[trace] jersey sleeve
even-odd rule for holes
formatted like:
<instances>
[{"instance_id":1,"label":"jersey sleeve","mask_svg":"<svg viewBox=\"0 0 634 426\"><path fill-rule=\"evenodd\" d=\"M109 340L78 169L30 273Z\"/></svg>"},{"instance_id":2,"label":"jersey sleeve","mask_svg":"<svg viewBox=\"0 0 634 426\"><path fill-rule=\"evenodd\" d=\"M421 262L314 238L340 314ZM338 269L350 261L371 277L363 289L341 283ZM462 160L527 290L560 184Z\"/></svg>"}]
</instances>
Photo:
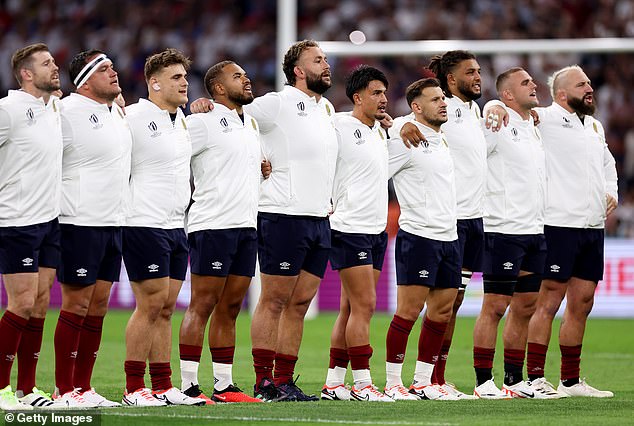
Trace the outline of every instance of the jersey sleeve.
<instances>
[{"instance_id":1,"label":"jersey sleeve","mask_svg":"<svg viewBox=\"0 0 634 426\"><path fill-rule=\"evenodd\" d=\"M280 110L281 105L281 101L278 93L269 93L265 95L257 98L250 104L244 106L244 110L250 115L254 117L257 120L261 133L267 133L272 130L276 123L276 120Z\"/></svg>"},{"instance_id":2,"label":"jersey sleeve","mask_svg":"<svg viewBox=\"0 0 634 426\"><path fill-rule=\"evenodd\" d=\"M407 148L399 137L388 139L388 153L389 157L388 174L388 178L392 177L401 170L409 163L411 156L411 149L418 149L416 148Z\"/></svg>"},{"instance_id":3,"label":"jersey sleeve","mask_svg":"<svg viewBox=\"0 0 634 426\"><path fill-rule=\"evenodd\" d=\"M400 133L402 129L405 124L414 120L413 112L410 114L405 116L401 116L394 119L392 127L389 129L390 139L400 140Z\"/></svg>"},{"instance_id":4,"label":"jersey sleeve","mask_svg":"<svg viewBox=\"0 0 634 426\"><path fill-rule=\"evenodd\" d=\"M191 115L186 118L187 126L190 136L192 147L192 156L197 155L206 149L208 145L208 129L201 116L208 113Z\"/></svg>"},{"instance_id":5,"label":"jersey sleeve","mask_svg":"<svg viewBox=\"0 0 634 426\"><path fill-rule=\"evenodd\" d=\"M11 125L11 121L9 113L0 106L0 148L9 138L10 131Z\"/></svg>"},{"instance_id":6,"label":"jersey sleeve","mask_svg":"<svg viewBox=\"0 0 634 426\"><path fill-rule=\"evenodd\" d=\"M615 198L618 203L618 179L615 160L608 147L605 136L605 132L600 122L595 120L598 128L598 133L601 135L604 142L604 172L606 188L605 186L606 195L608 194Z\"/></svg>"}]
</instances>

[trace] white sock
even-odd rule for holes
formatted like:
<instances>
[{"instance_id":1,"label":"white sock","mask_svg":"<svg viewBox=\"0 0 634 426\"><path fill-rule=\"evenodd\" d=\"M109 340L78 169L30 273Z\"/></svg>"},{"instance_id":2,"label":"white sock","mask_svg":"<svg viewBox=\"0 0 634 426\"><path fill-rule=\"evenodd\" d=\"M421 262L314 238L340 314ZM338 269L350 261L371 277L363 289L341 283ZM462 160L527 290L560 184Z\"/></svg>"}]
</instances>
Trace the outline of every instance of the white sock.
<instances>
[{"instance_id":1,"label":"white sock","mask_svg":"<svg viewBox=\"0 0 634 426\"><path fill-rule=\"evenodd\" d=\"M367 386L372 384L371 374L369 369L361 369L359 370L352 370L354 385L357 390L361 390Z\"/></svg>"},{"instance_id":2,"label":"white sock","mask_svg":"<svg viewBox=\"0 0 634 426\"><path fill-rule=\"evenodd\" d=\"M181 380L181 390L183 391L195 385L198 385L198 377L197 375L200 362L180 360Z\"/></svg>"},{"instance_id":3,"label":"white sock","mask_svg":"<svg viewBox=\"0 0 634 426\"><path fill-rule=\"evenodd\" d=\"M343 385L345 382L345 378L347 370L346 368L338 367L334 367L333 369L329 368L328 371L326 381L326 386L330 387L334 387L339 385Z\"/></svg>"},{"instance_id":4,"label":"white sock","mask_svg":"<svg viewBox=\"0 0 634 426\"><path fill-rule=\"evenodd\" d=\"M225 390L228 386L233 385L232 372L232 364L217 363L213 362L212 363L214 379L214 388L219 391Z\"/></svg>"},{"instance_id":5,"label":"white sock","mask_svg":"<svg viewBox=\"0 0 634 426\"><path fill-rule=\"evenodd\" d=\"M403 385L401 375L403 363L394 363L386 362L386 389L398 385Z\"/></svg>"},{"instance_id":6,"label":"white sock","mask_svg":"<svg viewBox=\"0 0 634 426\"><path fill-rule=\"evenodd\" d=\"M434 364L426 363L421 361L417 361L416 364L414 377L414 381L417 385L421 386L431 385L431 377L433 373Z\"/></svg>"}]
</instances>

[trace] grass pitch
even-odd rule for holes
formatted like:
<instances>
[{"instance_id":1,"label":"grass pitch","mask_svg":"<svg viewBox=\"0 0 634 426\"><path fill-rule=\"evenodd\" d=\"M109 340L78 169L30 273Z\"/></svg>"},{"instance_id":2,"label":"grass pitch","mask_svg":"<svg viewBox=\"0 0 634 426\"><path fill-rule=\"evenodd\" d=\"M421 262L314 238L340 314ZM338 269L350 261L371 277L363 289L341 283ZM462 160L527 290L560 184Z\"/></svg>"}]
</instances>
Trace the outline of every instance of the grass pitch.
<instances>
[{"instance_id":1,"label":"grass pitch","mask_svg":"<svg viewBox=\"0 0 634 426\"><path fill-rule=\"evenodd\" d=\"M616 394L612 399L571 398L552 401L536 401L532 400L439 402L433 401L401 401L390 404L353 402L349 401L305 403L229 404L203 407L127 408L100 410L102 425L200 425L205 424L228 425L283 425L293 423L304 425L503 425L513 424L535 425L568 423L574 425L634 424L634 320L613 320L591 319L587 327L581 366L582 372L594 386L611 390ZM102 343L92 382L98 392L111 399L120 401L125 387L123 364L125 355L124 332L130 311L111 311L106 318ZM322 313L317 319L307 321L296 373L301 375L298 383L306 393L318 394L324 382L328 363L329 334L336 316ZM472 392L474 381L472 362L472 332L475 318L459 318L455 336L447 367L446 377L465 392ZM251 393L254 380L249 333L249 316L242 313L239 319L236 355L233 374L236 385ZM52 392L54 377L53 337L58 311L49 312L45 325L45 334L38 371L38 387ZM373 379L381 389L384 384L385 337L391 316L378 313L373 320L371 336L374 353L371 364ZM408 384L413 375L420 321L411 334L403 372L404 384ZM546 366L547 378L556 385L559 373L559 353L556 336L557 323ZM172 364L174 386L180 386L178 355L178 334L182 313L176 313L173 320L174 338ZM213 381L209 351L204 350L199 376L203 390L211 390ZM503 375L501 341L496 356L494 370L499 386Z\"/></svg>"}]
</instances>

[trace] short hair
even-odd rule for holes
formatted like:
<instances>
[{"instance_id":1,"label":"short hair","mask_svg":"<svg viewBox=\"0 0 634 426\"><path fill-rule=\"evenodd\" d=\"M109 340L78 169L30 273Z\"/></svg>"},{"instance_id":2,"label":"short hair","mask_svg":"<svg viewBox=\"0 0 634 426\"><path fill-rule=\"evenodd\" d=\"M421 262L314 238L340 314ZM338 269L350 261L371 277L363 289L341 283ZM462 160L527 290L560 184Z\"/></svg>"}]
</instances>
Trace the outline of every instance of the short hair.
<instances>
[{"instance_id":1,"label":"short hair","mask_svg":"<svg viewBox=\"0 0 634 426\"><path fill-rule=\"evenodd\" d=\"M227 66L231 64L235 64L235 62L230 60L225 60L217 63L208 69L204 77L204 85L207 92L213 99L214 95L213 87L218 81L223 69Z\"/></svg>"},{"instance_id":2,"label":"short hair","mask_svg":"<svg viewBox=\"0 0 634 426\"><path fill-rule=\"evenodd\" d=\"M499 96L505 82L509 79L511 75L517 72L524 71L524 69L520 67L514 67L505 71L499 75L497 76L495 86L497 92Z\"/></svg>"},{"instance_id":3,"label":"short hair","mask_svg":"<svg viewBox=\"0 0 634 426\"><path fill-rule=\"evenodd\" d=\"M43 43L35 43L19 49L12 55L11 64L14 76L19 84L22 84L21 69L25 68L30 69L33 64L33 55L38 52L48 52L50 51L47 45Z\"/></svg>"},{"instance_id":4,"label":"short hair","mask_svg":"<svg viewBox=\"0 0 634 426\"><path fill-rule=\"evenodd\" d=\"M147 57L144 67L144 75L147 82L151 77L162 70L172 65L177 65L179 64L183 66L185 70L189 70L191 65L191 60L179 50L172 48L168 48L163 51Z\"/></svg>"},{"instance_id":5,"label":"short hair","mask_svg":"<svg viewBox=\"0 0 634 426\"><path fill-rule=\"evenodd\" d=\"M422 94L423 90L429 87L441 87L440 81L435 78L424 78L416 81L410 84L406 89L406 99L409 107L416 98Z\"/></svg>"},{"instance_id":6,"label":"short hair","mask_svg":"<svg viewBox=\"0 0 634 426\"><path fill-rule=\"evenodd\" d=\"M386 89L388 88L388 82L384 73L378 69L367 65L360 65L351 72L346 78L346 96L353 102L353 95L358 92L368 87L371 81L377 80L383 83Z\"/></svg>"},{"instance_id":7,"label":"short hair","mask_svg":"<svg viewBox=\"0 0 634 426\"><path fill-rule=\"evenodd\" d=\"M313 47L319 47L319 44L314 40L302 40L294 44L289 48L284 57L282 65L283 71L286 77L287 84L293 86L296 82L296 77L294 72L294 68L296 65L302 53L306 50Z\"/></svg>"},{"instance_id":8,"label":"short hair","mask_svg":"<svg viewBox=\"0 0 634 426\"><path fill-rule=\"evenodd\" d=\"M555 100L555 96L556 92L560 87L560 77L565 74L572 70L578 70L583 72L583 69L577 64L565 67L556 71L548 78L547 83L553 100Z\"/></svg>"},{"instance_id":9,"label":"short hair","mask_svg":"<svg viewBox=\"0 0 634 426\"><path fill-rule=\"evenodd\" d=\"M74 82L76 77L77 77L84 67L89 61L89 59L97 55L106 53L98 49L92 49L80 52L73 57L70 63L68 71L69 73L70 81Z\"/></svg>"},{"instance_id":10,"label":"short hair","mask_svg":"<svg viewBox=\"0 0 634 426\"><path fill-rule=\"evenodd\" d=\"M471 52L463 50L453 50L440 55L433 56L428 66L428 67L435 75L439 82L442 89L447 97L453 97L448 87L447 76L449 73L453 72L457 65L466 60L476 59L476 56Z\"/></svg>"}]
</instances>

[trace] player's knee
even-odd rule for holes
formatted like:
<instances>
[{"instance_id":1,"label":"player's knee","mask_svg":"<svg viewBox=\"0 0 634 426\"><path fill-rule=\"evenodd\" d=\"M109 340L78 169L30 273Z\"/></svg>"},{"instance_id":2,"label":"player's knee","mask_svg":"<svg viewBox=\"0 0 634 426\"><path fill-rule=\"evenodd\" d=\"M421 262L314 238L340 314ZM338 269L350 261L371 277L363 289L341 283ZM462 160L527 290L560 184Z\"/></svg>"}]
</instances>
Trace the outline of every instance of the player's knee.
<instances>
[{"instance_id":1,"label":"player's knee","mask_svg":"<svg viewBox=\"0 0 634 426\"><path fill-rule=\"evenodd\" d=\"M33 313L35 309L35 301L31 298L25 297L15 299L8 302L7 309L8 310L17 315L24 318L29 318Z\"/></svg>"},{"instance_id":2,"label":"player's knee","mask_svg":"<svg viewBox=\"0 0 634 426\"><path fill-rule=\"evenodd\" d=\"M222 305L218 305L217 309L219 310L219 313L223 313L223 316L235 322L235 321L239 314L241 310L242 302L233 302Z\"/></svg>"},{"instance_id":3,"label":"player's knee","mask_svg":"<svg viewBox=\"0 0 634 426\"><path fill-rule=\"evenodd\" d=\"M211 315L217 303L217 299L214 297L210 297L206 298L202 298L192 299L188 308L189 313L197 316L202 319L207 320Z\"/></svg>"}]
</instances>

